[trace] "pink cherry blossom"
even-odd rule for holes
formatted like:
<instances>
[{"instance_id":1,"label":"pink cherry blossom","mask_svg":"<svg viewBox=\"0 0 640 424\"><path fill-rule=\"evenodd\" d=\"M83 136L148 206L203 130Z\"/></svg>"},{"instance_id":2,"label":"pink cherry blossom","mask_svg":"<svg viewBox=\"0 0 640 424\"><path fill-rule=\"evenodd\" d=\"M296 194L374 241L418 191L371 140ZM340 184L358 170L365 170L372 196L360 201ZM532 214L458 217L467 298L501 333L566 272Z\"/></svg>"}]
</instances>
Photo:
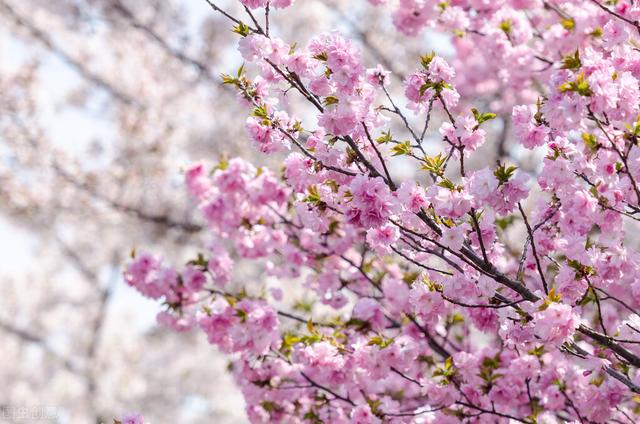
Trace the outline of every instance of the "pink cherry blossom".
<instances>
[{"instance_id":1,"label":"pink cherry blossom","mask_svg":"<svg viewBox=\"0 0 640 424\"><path fill-rule=\"evenodd\" d=\"M400 231L395 225L388 224L381 227L369 229L367 232L367 243L379 254L391 253L391 247L398 239L400 235Z\"/></svg>"},{"instance_id":2,"label":"pink cherry blossom","mask_svg":"<svg viewBox=\"0 0 640 424\"><path fill-rule=\"evenodd\" d=\"M128 413L123 415L122 415L120 419L118 421L122 424L144 424L144 419L142 415L138 413Z\"/></svg>"},{"instance_id":3,"label":"pink cherry blossom","mask_svg":"<svg viewBox=\"0 0 640 424\"><path fill-rule=\"evenodd\" d=\"M573 334L578 324L578 320L572 310L571 306L555 303L553 303L545 309L534 314L534 322L536 335L546 342L554 344L560 344Z\"/></svg>"}]
</instances>

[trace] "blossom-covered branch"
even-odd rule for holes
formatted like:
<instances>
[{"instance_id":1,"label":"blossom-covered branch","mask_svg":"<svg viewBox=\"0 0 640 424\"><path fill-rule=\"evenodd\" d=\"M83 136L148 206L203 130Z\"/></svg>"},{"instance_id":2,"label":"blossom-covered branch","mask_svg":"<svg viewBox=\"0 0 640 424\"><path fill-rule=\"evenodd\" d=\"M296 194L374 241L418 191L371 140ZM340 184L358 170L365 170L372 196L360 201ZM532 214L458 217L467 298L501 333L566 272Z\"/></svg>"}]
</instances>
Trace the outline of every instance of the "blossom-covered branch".
<instances>
[{"instance_id":1,"label":"blossom-covered branch","mask_svg":"<svg viewBox=\"0 0 640 424\"><path fill-rule=\"evenodd\" d=\"M395 28L410 37L427 27L450 33L456 56L450 60L431 52L416 58L416 67L397 88L382 65L367 67L356 44L337 32L318 35L303 47L266 32L269 12L291 6L292 1L241 0L247 17L235 16L208 2L226 16L240 38L238 49L245 63L238 71L221 76L250 110L246 130L256 149L271 156L286 152L281 175L238 158L219 162L210 170L201 162L186 171L186 185L212 236L209 249L180 269L150 254L134 258L124 274L128 283L150 298L162 299L167 308L158 321L180 331L199 326L222 352L239 353L233 371L247 401L247 411L252 422L378 423L383 422L600 422L636 419L640 377L640 315L639 255L629 236L638 226L640 164L639 136L640 56L628 23L637 21L640 7L621 0L612 11L593 1L486 0L369 2L390 11ZM494 138L493 119L509 117L519 154L539 155L540 172L532 176L507 163L478 167L484 146ZM236 266L245 261L261 264L268 279L241 283L234 279ZM416 121L424 124L423 132L413 130Z\"/></svg>"}]
</instances>

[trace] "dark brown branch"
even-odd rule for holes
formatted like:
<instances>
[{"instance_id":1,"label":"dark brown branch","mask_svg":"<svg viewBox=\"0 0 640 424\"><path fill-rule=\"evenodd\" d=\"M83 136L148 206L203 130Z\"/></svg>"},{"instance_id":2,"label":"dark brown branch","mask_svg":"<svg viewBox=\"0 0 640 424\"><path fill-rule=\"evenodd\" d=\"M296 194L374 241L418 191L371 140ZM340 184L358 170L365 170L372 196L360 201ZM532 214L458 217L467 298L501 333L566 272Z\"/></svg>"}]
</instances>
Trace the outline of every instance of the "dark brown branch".
<instances>
[{"instance_id":1,"label":"dark brown branch","mask_svg":"<svg viewBox=\"0 0 640 424\"><path fill-rule=\"evenodd\" d=\"M518 202L518 207L525 224L528 234L529 240L531 240L531 244L532 252L534 256L536 263L537 269L542 281L543 286L546 294L550 292L548 286L541 264L540 259L537 253L535 241L534 234L529 222L520 202Z\"/></svg>"}]
</instances>

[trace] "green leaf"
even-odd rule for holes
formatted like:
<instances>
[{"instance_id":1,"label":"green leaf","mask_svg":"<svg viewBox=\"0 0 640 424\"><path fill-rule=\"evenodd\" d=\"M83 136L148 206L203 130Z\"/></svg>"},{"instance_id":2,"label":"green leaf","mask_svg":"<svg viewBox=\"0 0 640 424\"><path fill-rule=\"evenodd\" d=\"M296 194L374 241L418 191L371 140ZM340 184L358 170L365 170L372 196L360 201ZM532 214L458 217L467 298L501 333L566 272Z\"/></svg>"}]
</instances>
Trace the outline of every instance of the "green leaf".
<instances>
[{"instance_id":1,"label":"green leaf","mask_svg":"<svg viewBox=\"0 0 640 424\"><path fill-rule=\"evenodd\" d=\"M328 106L339 103L339 99L337 97L333 96L327 96L324 100L324 101L325 106Z\"/></svg>"},{"instance_id":2,"label":"green leaf","mask_svg":"<svg viewBox=\"0 0 640 424\"><path fill-rule=\"evenodd\" d=\"M494 174L498 180L500 186L501 185L507 183L513 176L518 167L512 166L507 166L503 164L499 164L499 166L494 172Z\"/></svg>"},{"instance_id":3,"label":"green leaf","mask_svg":"<svg viewBox=\"0 0 640 424\"><path fill-rule=\"evenodd\" d=\"M439 154L432 157L426 155L423 159L422 169L439 176L442 176L444 173L444 165L446 162L446 158Z\"/></svg>"},{"instance_id":4,"label":"green leaf","mask_svg":"<svg viewBox=\"0 0 640 424\"><path fill-rule=\"evenodd\" d=\"M242 22L240 22L232 29L232 33L233 32L240 35L244 37L248 36L250 33L250 27Z\"/></svg>"},{"instance_id":5,"label":"green leaf","mask_svg":"<svg viewBox=\"0 0 640 424\"><path fill-rule=\"evenodd\" d=\"M448 370L452 369L453 365L453 358L450 356L446 358L445 363L445 369Z\"/></svg>"},{"instance_id":6,"label":"green leaf","mask_svg":"<svg viewBox=\"0 0 640 424\"><path fill-rule=\"evenodd\" d=\"M542 113L542 99L539 97L536 102L536 112L534 116L537 125L543 125L544 123L544 117Z\"/></svg>"},{"instance_id":7,"label":"green leaf","mask_svg":"<svg viewBox=\"0 0 640 424\"><path fill-rule=\"evenodd\" d=\"M261 105L257 107L253 111L252 115L259 118L265 119L269 120L269 116L265 105Z\"/></svg>"},{"instance_id":8,"label":"green leaf","mask_svg":"<svg viewBox=\"0 0 640 424\"><path fill-rule=\"evenodd\" d=\"M412 272L408 272L404 274L402 279L405 284L410 285L420 276L420 273L416 271Z\"/></svg>"},{"instance_id":9,"label":"green leaf","mask_svg":"<svg viewBox=\"0 0 640 424\"><path fill-rule=\"evenodd\" d=\"M530 403L531 410L532 412L530 416L528 417L533 423L537 423L537 419L540 414L544 411L544 407L540 404L540 402L538 398L533 398Z\"/></svg>"},{"instance_id":10,"label":"green leaf","mask_svg":"<svg viewBox=\"0 0 640 424\"><path fill-rule=\"evenodd\" d=\"M202 253L198 253L197 258L188 262L188 264L194 266L203 268L207 268L208 264L208 261L207 261Z\"/></svg>"},{"instance_id":11,"label":"green leaf","mask_svg":"<svg viewBox=\"0 0 640 424\"><path fill-rule=\"evenodd\" d=\"M596 136L592 134L586 133L582 133L582 139L585 143L586 146L593 152L597 151L598 150L600 146L599 144Z\"/></svg>"},{"instance_id":12,"label":"green leaf","mask_svg":"<svg viewBox=\"0 0 640 424\"><path fill-rule=\"evenodd\" d=\"M425 82L420 88L419 92L421 97L424 96L425 92L429 89L434 87L434 84L431 82Z\"/></svg>"},{"instance_id":13,"label":"green leaf","mask_svg":"<svg viewBox=\"0 0 640 424\"><path fill-rule=\"evenodd\" d=\"M596 271L593 267L583 264L576 260L569 259L567 262L568 265L576 271L576 276L581 278L596 275Z\"/></svg>"},{"instance_id":14,"label":"green leaf","mask_svg":"<svg viewBox=\"0 0 640 424\"><path fill-rule=\"evenodd\" d=\"M582 71L577 77L575 81L569 81L562 84L558 87L561 92L573 92L577 93L582 96L588 97L594 95L589 85L588 81L585 80L584 74Z\"/></svg>"},{"instance_id":15,"label":"green leaf","mask_svg":"<svg viewBox=\"0 0 640 424\"><path fill-rule=\"evenodd\" d=\"M489 120L495 119L497 115L494 113L480 113L477 109L473 108L471 110L474 116L474 117L478 123L478 127L483 123Z\"/></svg>"},{"instance_id":16,"label":"green leaf","mask_svg":"<svg viewBox=\"0 0 640 424\"><path fill-rule=\"evenodd\" d=\"M453 191L458 189L458 187L450 180L446 178L443 178L437 185L441 187L446 188Z\"/></svg>"},{"instance_id":17,"label":"green leaf","mask_svg":"<svg viewBox=\"0 0 640 424\"><path fill-rule=\"evenodd\" d=\"M318 205L323 202L318 190L317 186L313 185L312 185L307 189L308 194L306 198L304 199L305 201L313 204Z\"/></svg>"},{"instance_id":18,"label":"green leaf","mask_svg":"<svg viewBox=\"0 0 640 424\"><path fill-rule=\"evenodd\" d=\"M509 216L498 218L496 218L495 223L500 229L505 230L513 223L515 219L513 215L509 215Z\"/></svg>"},{"instance_id":19,"label":"green leaf","mask_svg":"<svg viewBox=\"0 0 640 424\"><path fill-rule=\"evenodd\" d=\"M589 304L590 303L595 303L596 301L596 296L592 288L593 287L589 287L583 297L578 303L580 306L584 306Z\"/></svg>"},{"instance_id":20,"label":"green leaf","mask_svg":"<svg viewBox=\"0 0 640 424\"><path fill-rule=\"evenodd\" d=\"M236 309L236 313L235 315L240 318L241 322L245 322L247 318L247 314L244 310L240 309Z\"/></svg>"},{"instance_id":21,"label":"green leaf","mask_svg":"<svg viewBox=\"0 0 640 424\"><path fill-rule=\"evenodd\" d=\"M313 308L313 304L308 302L306 302L302 300L295 303L294 302L293 308L297 311L301 311L306 313L310 313Z\"/></svg>"},{"instance_id":22,"label":"green leaf","mask_svg":"<svg viewBox=\"0 0 640 424\"><path fill-rule=\"evenodd\" d=\"M302 342L302 338L291 333L285 333L282 340L281 350L284 351L289 351L292 347L301 342Z\"/></svg>"},{"instance_id":23,"label":"green leaf","mask_svg":"<svg viewBox=\"0 0 640 424\"><path fill-rule=\"evenodd\" d=\"M382 133L382 135L376 139L376 142L382 144L384 144L392 141L393 139L390 130L387 131Z\"/></svg>"},{"instance_id":24,"label":"green leaf","mask_svg":"<svg viewBox=\"0 0 640 424\"><path fill-rule=\"evenodd\" d=\"M484 358L482 364L482 368L485 368L490 370L494 370L499 368L501 364L501 361L499 355L497 355L493 357L488 357Z\"/></svg>"},{"instance_id":25,"label":"green leaf","mask_svg":"<svg viewBox=\"0 0 640 424\"><path fill-rule=\"evenodd\" d=\"M260 405L266 412L270 413L278 411L282 409L279 405L272 401L262 401Z\"/></svg>"},{"instance_id":26,"label":"green leaf","mask_svg":"<svg viewBox=\"0 0 640 424\"><path fill-rule=\"evenodd\" d=\"M219 163L215 165L211 171L211 175L212 175L216 172L214 171L220 170L224 171L224 170L228 169L229 163L224 157L223 159L221 159Z\"/></svg>"},{"instance_id":27,"label":"green leaf","mask_svg":"<svg viewBox=\"0 0 640 424\"><path fill-rule=\"evenodd\" d=\"M421 59L421 65L422 65L424 69L428 69L431 62L436 55L435 52L431 52L431 53L421 56L420 61Z\"/></svg>"},{"instance_id":28,"label":"green leaf","mask_svg":"<svg viewBox=\"0 0 640 424\"><path fill-rule=\"evenodd\" d=\"M459 324L461 324L465 322L464 316L462 314L458 313L453 313L447 317L447 325L449 326L453 326Z\"/></svg>"},{"instance_id":29,"label":"green leaf","mask_svg":"<svg viewBox=\"0 0 640 424\"><path fill-rule=\"evenodd\" d=\"M314 424L319 424L323 423L323 422L316 412L312 411L309 411L304 414L303 419L306 421L310 421Z\"/></svg>"},{"instance_id":30,"label":"green leaf","mask_svg":"<svg viewBox=\"0 0 640 424\"><path fill-rule=\"evenodd\" d=\"M438 7L442 13L443 12L449 7L449 5L448 1L442 1L438 3Z\"/></svg>"},{"instance_id":31,"label":"green leaf","mask_svg":"<svg viewBox=\"0 0 640 424\"><path fill-rule=\"evenodd\" d=\"M392 147L393 156L407 155L411 153L412 149L410 141L406 141L395 145Z\"/></svg>"},{"instance_id":32,"label":"green leaf","mask_svg":"<svg viewBox=\"0 0 640 424\"><path fill-rule=\"evenodd\" d=\"M382 349L383 349L389 346L393 343L394 339L392 338L385 339L385 338L379 335L375 335L377 336L374 336L369 340L368 345L373 346L378 346Z\"/></svg>"},{"instance_id":33,"label":"green leaf","mask_svg":"<svg viewBox=\"0 0 640 424\"><path fill-rule=\"evenodd\" d=\"M328 59L328 56L326 52L323 52L321 53L312 57L315 59L321 61L325 61L325 63Z\"/></svg>"},{"instance_id":34,"label":"green leaf","mask_svg":"<svg viewBox=\"0 0 640 424\"><path fill-rule=\"evenodd\" d=\"M574 29L575 29L575 20L572 18L562 18L560 22L564 29L571 31Z\"/></svg>"},{"instance_id":35,"label":"green leaf","mask_svg":"<svg viewBox=\"0 0 640 424\"><path fill-rule=\"evenodd\" d=\"M604 33L602 27L597 26L589 35L595 38L597 38L602 37Z\"/></svg>"},{"instance_id":36,"label":"green leaf","mask_svg":"<svg viewBox=\"0 0 640 424\"><path fill-rule=\"evenodd\" d=\"M348 327L353 327L358 331L363 331L367 330L371 327L370 326L369 322L365 321L356 318L352 318L347 321L345 325Z\"/></svg>"},{"instance_id":37,"label":"green leaf","mask_svg":"<svg viewBox=\"0 0 640 424\"><path fill-rule=\"evenodd\" d=\"M443 377L444 381L443 380L444 384L448 384L455 375L456 374L456 370L453 364L453 360L451 356L450 356L445 359L443 367L439 367L434 370L433 375L435 377Z\"/></svg>"},{"instance_id":38,"label":"green leaf","mask_svg":"<svg viewBox=\"0 0 640 424\"><path fill-rule=\"evenodd\" d=\"M384 415L380 409L381 403L382 405L382 400L378 399L375 400L371 399L367 399L367 402L373 414L379 417L383 417Z\"/></svg>"},{"instance_id":39,"label":"green leaf","mask_svg":"<svg viewBox=\"0 0 640 424\"><path fill-rule=\"evenodd\" d=\"M562 61L563 64L561 68L563 69L567 69L577 71L582 65L580 58L579 50L577 48L575 52L573 55L569 55L565 56L564 57Z\"/></svg>"},{"instance_id":40,"label":"green leaf","mask_svg":"<svg viewBox=\"0 0 640 424\"><path fill-rule=\"evenodd\" d=\"M544 345L542 345L535 347L535 348L528 351L528 354L538 357L541 357L545 352L545 350Z\"/></svg>"},{"instance_id":41,"label":"green leaf","mask_svg":"<svg viewBox=\"0 0 640 424\"><path fill-rule=\"evenodd\" d=\"M220 74L223 84L232 85L239 87L240 83L239 79L227 74Z\"/></svg>"},{"instance_id":42,"label":"green leaf","mask_svg":"<svg viewBox=\"0 0 640 424\"><path fill-rule=\"evenodd\" d=\"M506 19L508 20L503 20L500 24L500 29L507 35L509 35L511 32L511 28L512 24L510 20Z\"/></svg>"},{"instance_id":43,"label":"green leaf","mask_svg":"<svg viewBox=\"0 0 640 424\"><path fill-rule=\"evenodd\" d=\"M627 128L628 132L625 133L625 139L635 142L637 137L640 136L640 116L639 114L636 120L633 125L627 123L625 126Z\"/></svg>"},{"instance_id":44,"label":"green leaf","mask_svg":"<svg viewBox=\"0 0 640 424\"><path fill-rule=\"evenodd\" d=\"M332 220L329 226L328 233L331 234L335 234L335 233L340 227L340 222L335 220Z\"/></svg>"},{"instance_id":45,"label":"green leaf","mask_svg":"<svg viewBox=\"0 0 640 424\"><path fill-rule=\"evenodd\" d=\"M543 311L547 309L551 304L551 303L555 303L560 302L561 298L560 294L556 292L555 287L553 287L549 292L548 296L545 298L543 304L541 304L538 308L539 311Z\"/></svg>"},{"instance_id":46,"label":"green leaf","mask_svg":"<svg viewBox=\"0 0 640 424\"><path fill-rule=\"evenodd\" d=\"M421 97L424 96L425 92L429 89L433 89L437 94L441 93L444 88L450 88L451 86L443 81L431 82L433 81L427 81L421 86L419 91Z\"/></svg>"},{"instance_id":47,"label":"green leaf","mask_svg":"<svg viewBox=\"0 0 640 424\"><path fill-rule=\"evenodd\" d=\"M336 181L332 180L326 180L324 184L325 185L331 188L331 189L333 193L337 193L338 192L340 187Z\"/></svg>"}]
</instances>

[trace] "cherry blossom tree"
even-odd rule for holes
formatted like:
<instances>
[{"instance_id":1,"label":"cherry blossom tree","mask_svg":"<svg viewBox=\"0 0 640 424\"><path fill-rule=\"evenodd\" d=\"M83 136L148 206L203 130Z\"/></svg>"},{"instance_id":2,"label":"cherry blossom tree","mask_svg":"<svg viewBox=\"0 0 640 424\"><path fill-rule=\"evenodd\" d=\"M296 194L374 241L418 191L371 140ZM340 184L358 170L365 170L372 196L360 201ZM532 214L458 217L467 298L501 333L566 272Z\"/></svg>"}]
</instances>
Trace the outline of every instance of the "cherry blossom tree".
<instances>
[{"instance_id":1,"label":"cherry blossom tree","mask_svg":"<svg viewBox=\"0 0 640 424\"><path fill-rule=\"evenodd\" d=\"M58 0L53 2L0 0L0 19L13 40L20 40L18 69L0 67L0 121L2 214L43 241L46 248L32 259L35 271L2 285L4 306L0 321L10 362L0 369L3 381L16 381L1 401L10 405L30 400L70 405L67 420L101 420L113 410L135 407L155 423L160 418L185 422L204 397L220 398L222 358L202 344L204 338L233 360L232 371L254 422L636 422L639 386L637 247L638 191L638 6L629 0L501 0L325 2L279 0L201 1L196 16L205 19L194 35L193 17L177 2L145 2ZM180 332L199 326L206 338L194 332L170 337L164 329L136 336L125 331L130 316L112 312L120 265L135 244L125 280L149 298L162 299L158 322ZM183 164L201 157L207 160L185 170L189 202L175 182ZM61 66L73 75L71 88L48 76ZM85 135L74 114L79 110L91 117L91 130ZM139 414L128 414L120 422L141 422ZM224 420L219 409L202 413Z\"/></svg>"},{"instance_id":2,"label":"cherry blossom tree","mask_svg":"<svg viewBox=\"0 0 640 424\"><path fill-rule=\"evenodd\" d=\"M271 19L306 4L289 0L241 0L242 14L212 0L206 2L234 28L244 65L221 76L247 110L245 127L252 145L266 156L286 152L281 168L271 168L239 158L192 165L185 173L187 189L207 226L209 239L186 265L139 251L126 269L125 280L146 296L164 303L159 322L181 333L197 326L220 351L233 355L233 375L242 390L251 422L377 423L386 422L550 422L637 422L640 388L640 300L637 237L640 203L639 49L640 7L632 1L552 0L416 0L349 2L356 9L376 6L402 35L412 38L428 28L448 34L452 55L428 53L413 57L413 69L396 79L403 56L400 44L387 54L387 66L365 59L357 42L339 31L318 34L301 44L281 33ZM263 276L252 279L238 278L237 269L246 262L262 267ZM130 415L123 422L140 422L142 417Z\"/></svg>"}]
</instances>

